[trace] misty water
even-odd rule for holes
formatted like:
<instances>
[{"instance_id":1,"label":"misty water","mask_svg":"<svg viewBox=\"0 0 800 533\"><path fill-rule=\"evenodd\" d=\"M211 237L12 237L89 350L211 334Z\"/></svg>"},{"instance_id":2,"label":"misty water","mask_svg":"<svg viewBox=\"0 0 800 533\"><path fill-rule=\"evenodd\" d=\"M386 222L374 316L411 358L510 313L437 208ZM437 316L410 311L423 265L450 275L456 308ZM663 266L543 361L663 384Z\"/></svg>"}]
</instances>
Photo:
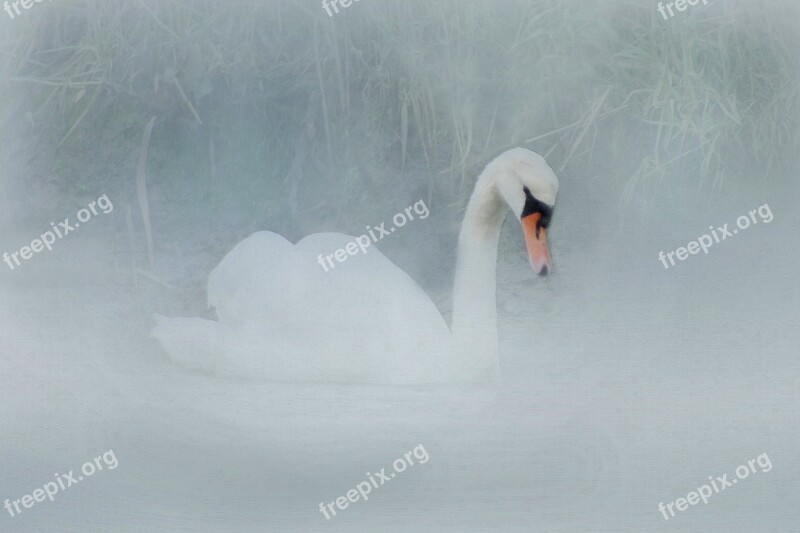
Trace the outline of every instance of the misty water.
<instances>
[{"instance_id":1,"label":"misty water","mask_svg":"<svg viewBox=\"0 0 800 533\"><path fill-rule=\"evenodd\" d=\"M570 36L543 29L563 55L563 70L549 70L557 98L521 92L507 101L515 76L530 77L532 88L547 88L536 72L491 71L481 54L440 58L432 44L426 71L453 69L482 87L467 98L444 78L431 85L435 101L451 92L475 131L476 145L466 150L464 172L445 172L461 157L428 154L422 143L399 143L396 128L370 139L382 117L365 94L352 89L351 125L339 122L331 142L319 102L305 116L294 109L292 78L276 80L282 95L242 93L265 106L263 125L246 105L217 120L220 133L210 160L208 140L177 91L154 126L147 179L156 256L150 267L135 177L145 119L103 143L89 114L63 146L60 114L33 104L21 74L3 77L0 253L16 251L105 193L113 207L13 269L0 263L0 501L16 500L112 448L118 462L15 515L1 508L0 531L655 531L795 531L800 490L800 382L797 266L800 255L795 107L788 106L775 125L789 140L769 165L754 156L722 161L717 182L702 157L681 159L662 176L630 180L659 134L633 116L609 122L591 114L593 104L606 105L602 90L572 91L570 82L612 84L615 80L581 70L581 61L600 64L623 50L595 49L592 56L569 59ZM272 230L294 242L311 233L333 231L357 235L425 197L431 216L410 223L375 246L422 287L450 322L458 229L475 179L492 157L517 145L546 155L562 184L549 234L554 271L544 278L532 273L519 222L510 213L501 232L496 276L501 383L391 386L354 383L316 384L219 377L177 366L150 335L155 315L212 317L204 305L206 276L235 244L255 230ZM563 2L556 10L565 26L591 33L594 26L619 25L623 12L649 18L659 31L683 31L681 17L663 21L651 2L591 3L591 16L580 14L578 2ZM320 36L346 25L353 35L367 34L370 24L388 24L377 0L361 0L331 17L316 3L285 9L313 21ZM769 37L761 23L712 2L677 15L707 19L766 44L760 53L798 57L780 31ZM327 520L319 510L420 444L429 456ZM724 490L666 520L659 509L718 477L766 453L769 461ZM361 47L352 58L431 81L413 68L426 43L408 41L381 63ZM726 224L738 232L666 269L658 258ZM800 30L795 7L763 3L764 17ZM439 14L454 27L486 14L487 3L455 13L442 1ZM54 25L56 5L41 3L23 15ZM498 2L492 16L512 24L520 2ZM196 89L184 91L206 120L215 107ZM630 38L634 51L659 44L651 33ZM286 131L272 107L286 107L297 124ZM677 140L659 155L664 162L687 151ZM530 140L589 116L568 134ZM756 60L746 49L723 50L746 65ZM532 54L545 54L534 41L518 40ZM452 150L447 126L435 143ZM214 105L236 96L215 88ZM293 54L264 46L264 52L286 60ZM230 8L246 19L251 3ZM746 230L736 220L755 210ZM750 154L732 141L729 154ZM496 112L497 122L484 121L487 108ZM540 130L527 125L531 115L542 122ZM180 22L159 11L170 28ZM409 17L433 16L420 8Z\"/></svg>"}]
</instances>

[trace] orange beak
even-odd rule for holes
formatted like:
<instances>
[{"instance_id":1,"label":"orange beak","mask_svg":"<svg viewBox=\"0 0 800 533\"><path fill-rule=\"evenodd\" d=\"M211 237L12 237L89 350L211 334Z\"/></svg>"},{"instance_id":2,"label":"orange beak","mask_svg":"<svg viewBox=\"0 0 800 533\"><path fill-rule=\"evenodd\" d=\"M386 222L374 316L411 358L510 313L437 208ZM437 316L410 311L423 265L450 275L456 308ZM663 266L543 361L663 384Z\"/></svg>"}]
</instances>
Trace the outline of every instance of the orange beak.
<instances>
[{"instance_id":1,"label":"orange beak","mask_svg":"<svg viewBox=\"0 0 800 533\"><path fill-rule=\"evenodd\" d=\"M540 226L542 214L537 212L526 216L521 219L527 248L529 254L529 258L533 269L536 273L543 276L552 271L552 264L548 245L546 228Z\"/></svg>"}]
</instances>

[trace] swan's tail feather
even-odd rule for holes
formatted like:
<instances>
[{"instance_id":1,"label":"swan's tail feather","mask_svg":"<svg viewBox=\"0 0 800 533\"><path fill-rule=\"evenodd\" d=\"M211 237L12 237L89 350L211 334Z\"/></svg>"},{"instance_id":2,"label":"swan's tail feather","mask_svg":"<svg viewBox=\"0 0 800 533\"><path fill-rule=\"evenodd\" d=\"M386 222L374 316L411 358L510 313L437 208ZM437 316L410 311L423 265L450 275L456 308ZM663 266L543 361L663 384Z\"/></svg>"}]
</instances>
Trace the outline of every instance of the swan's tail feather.
<instances>
[{"instance_id":1,"label":"swan's tail feather","mask_svg":"<svg viewBox=\"0 0 800 533\"><path fill-rule=\"evenodd\" d=\"M157 339L168 355L169 359L185 368L202 371L211 374L216 373L216 362L221 352L222 344L220 326L218 322L200 318L170 318L155 314L156 325L150 335Z\"/></svg>"}]
</instances>

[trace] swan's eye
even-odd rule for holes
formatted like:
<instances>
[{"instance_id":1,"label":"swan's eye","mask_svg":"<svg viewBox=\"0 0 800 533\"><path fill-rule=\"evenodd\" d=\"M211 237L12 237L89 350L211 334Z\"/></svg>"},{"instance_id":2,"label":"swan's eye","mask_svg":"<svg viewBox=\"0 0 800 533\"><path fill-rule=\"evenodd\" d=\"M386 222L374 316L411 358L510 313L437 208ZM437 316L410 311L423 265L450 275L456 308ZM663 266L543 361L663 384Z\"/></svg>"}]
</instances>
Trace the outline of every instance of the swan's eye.
<instances>
[{"instance_id":1,"label":"swan's eye","mask_svg":"<svg viewBox=\"0 0 800 533\"><path fill-rule=\"evenodd\" d=\"M523 189L526 196L526 200L521 217L522 218L535 214L540 214L540 218L537 224L537 233L539 228L548 228L553 212L553 208L542 202L533 196L526 185Z\"/></svg>"}]
</instances>

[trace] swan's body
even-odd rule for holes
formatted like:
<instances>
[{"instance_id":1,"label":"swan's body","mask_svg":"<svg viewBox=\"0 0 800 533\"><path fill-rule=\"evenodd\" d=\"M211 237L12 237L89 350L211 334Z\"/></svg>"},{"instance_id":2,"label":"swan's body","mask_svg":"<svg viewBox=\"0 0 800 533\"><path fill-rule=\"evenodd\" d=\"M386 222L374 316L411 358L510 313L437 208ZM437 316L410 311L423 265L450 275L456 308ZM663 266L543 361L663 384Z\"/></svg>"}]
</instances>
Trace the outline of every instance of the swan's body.
<instances>
[{"instance_id":1,"label":"swan's body","mask_svg":"<svg viewBox=\"0 0 800 533\"><path fill-rule=\"evenodd\" d=\"M469 203L460 235L455 284L452 334L436 307L419 286L374 247L325 272L316 259L354 241L354 237L336 233L313 234L293 245L278 234L266 232L255 233L237 245L209 275L208 304L216 309L218 321L195 318L160 318L153 332L174 362L217 375L295 381L402 384L471 382L484 380L498 373L495 289L496 255L500 229L509 207L521 217L534 269L543 274L552 268L546 246L546 228L559 184L542 157L527 150L514 148L491 162L479 179Z\"/></svg>"}]
</instances>

